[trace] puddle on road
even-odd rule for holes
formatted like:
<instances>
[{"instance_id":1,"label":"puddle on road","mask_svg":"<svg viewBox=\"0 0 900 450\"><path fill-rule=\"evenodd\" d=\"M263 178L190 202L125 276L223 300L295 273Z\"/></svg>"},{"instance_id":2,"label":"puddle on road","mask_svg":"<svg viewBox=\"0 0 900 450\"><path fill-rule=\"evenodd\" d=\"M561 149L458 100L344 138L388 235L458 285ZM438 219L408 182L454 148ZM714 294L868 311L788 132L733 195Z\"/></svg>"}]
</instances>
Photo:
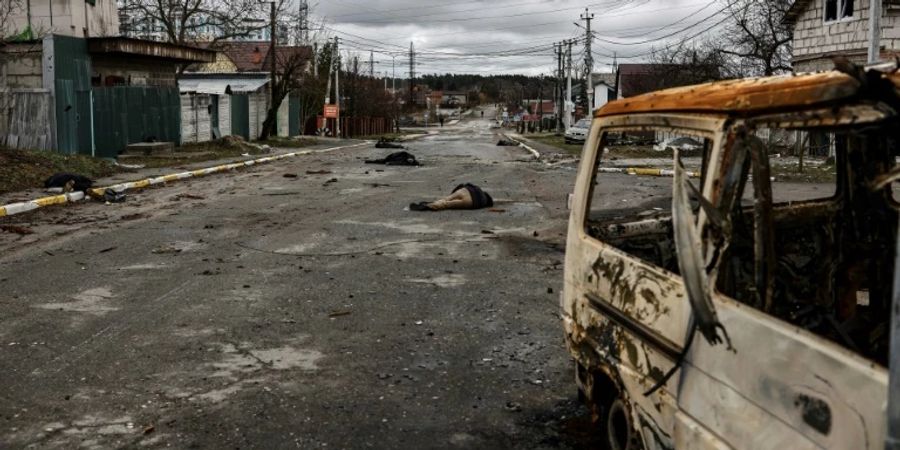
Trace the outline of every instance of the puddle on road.
<instances>
[{"instance_id":1,"label":"puddle on road","mask_svg":"<svg viewBox=\"0 0 900 450\"><path fill-rule=\"evenodd\" d=\"M459 274L446 274L428 278L408 278L403 280L408 283L431 284L443 288L451 288L461 286L466 284L466 276Z\"/></svg>"},{"instance_id":2,"label":"puddle on road","mask_svg":"<svg viewBox=\"0 0 900 450\"><path fill-rule=\"evenodd\" d=\"M259 371L265 368L280 370L298 369L308 371L314 371L318 369L317 363L324 355L319 351L288 346L266 349L238 348L231 344L222 344L222 351L226 356L222 361L210 364L217 370L210 376L236 379L240 374Z\"/></svg>"},{"instance_id":3,"label":"puddle on road","mask_svg":"<svg viewBox=\"0 0 900 450\"><path fill-rule=\"evenodd\" d=\"M103 315L111 311L116 311L120 308L109 305L109 301L114 297L111 291L108 287L100 287L86 290L72 297L74 301L68 302L39 304L33 307L50 310L60 310L72 312L79 312L97 315Z\"/></svg>"},{"instance_id":4,"label":"puddle on road","mask_svg":"<svg viewBox=\"0 0 900 450\"><path fill-rule=\"evenodd\" d=\"M269 365L272 369L279 370L286 370L296 368L309 371L318 370L317 361L323 357L322 353L315 350L302 349L286 346L287 347L276 348L265 350L250 350L250 353L259 360Z\"/></svg>"}]
</instances>

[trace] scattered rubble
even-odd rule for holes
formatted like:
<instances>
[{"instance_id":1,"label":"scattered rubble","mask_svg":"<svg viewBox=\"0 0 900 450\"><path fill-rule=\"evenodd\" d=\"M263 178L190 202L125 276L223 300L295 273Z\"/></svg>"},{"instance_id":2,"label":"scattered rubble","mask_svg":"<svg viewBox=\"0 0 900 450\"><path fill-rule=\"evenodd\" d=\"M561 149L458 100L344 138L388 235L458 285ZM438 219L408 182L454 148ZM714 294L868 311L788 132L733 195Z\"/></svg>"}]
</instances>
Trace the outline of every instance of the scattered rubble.
<instances>
[{"instance_id":1,"label":"scattered rubble","mask_svg":"<svg viewBox=\"0 0 900 450\"><path fill-rule=\"evenodd\" d=\"M34 234L34 231L31 229L26 227L14 225L0 225L0 230L10 233L24 235Z\"/></svg>"}]
</instances>

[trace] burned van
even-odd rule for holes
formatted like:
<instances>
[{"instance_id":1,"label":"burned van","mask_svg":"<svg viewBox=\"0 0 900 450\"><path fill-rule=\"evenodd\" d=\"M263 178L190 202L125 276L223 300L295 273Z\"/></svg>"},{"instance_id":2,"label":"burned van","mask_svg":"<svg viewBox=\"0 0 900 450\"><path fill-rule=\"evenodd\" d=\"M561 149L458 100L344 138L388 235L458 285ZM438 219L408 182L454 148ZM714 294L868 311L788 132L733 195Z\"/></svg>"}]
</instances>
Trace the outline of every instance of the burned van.
<instances>
[{"instance_id":1,"label":"burned van","mask_svg":"<svg viewBox=\"0 0 900 450\"><path fill-rule=\"evenodd\" d=\"M885 67L866 70L848 65L842 71L722 82L671 89L612 102L597 110L585 144L571 205L561 311L569 350L576 361L576 380L580 393L591 408L601 437L614 449L661 448L882 449L896 437L898 410L889 361L898 362L897 319L892 304L898 288L898 204L896 194L900 99L900 75ZM626 132L653 132L667 141L693 143L666 149L672 165L654 172L672 177L641 177L616 173L599 166L605 151L615 155L606 137ZM821 172L817 183L784 183L773 172L773 161L799 149L801 154L818 151L834 157L806 170Z\"/></svg>"}]
</instances>

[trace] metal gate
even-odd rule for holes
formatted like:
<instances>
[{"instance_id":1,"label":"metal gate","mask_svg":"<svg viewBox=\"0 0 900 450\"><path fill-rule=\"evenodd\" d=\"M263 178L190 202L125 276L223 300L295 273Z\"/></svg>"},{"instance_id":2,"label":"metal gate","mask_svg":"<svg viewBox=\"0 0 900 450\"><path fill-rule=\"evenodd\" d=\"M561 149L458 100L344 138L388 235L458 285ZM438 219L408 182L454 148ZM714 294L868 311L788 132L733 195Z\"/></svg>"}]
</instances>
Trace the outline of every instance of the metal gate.
<instances>
[{"instance_id":1,"label":"metal gate","mask_svg":"<svg viewBox=\"0 0 900 450\"><path fill-rule=\"evenodd\" d=\"M299 95L291 95L289 98L288 132L288 136L296 136L300 135L300 125L301 105L301 101Z\"/></svg>"},{"instance_id":2,"label":"metal gate","mask_svg":"<svg viewBox=\"0 0 900 450\"><path fill-rule=\"evenodd\" d=\"M232 135L237 135L242 136L245 140L249 140L250 136L249 107L249 96L246 94L235 94L231 96L231 109Z\"/></svg>"},{"instance_id":3,"label":"metal gate","mask_svg":"<svg viewBox=\"0 0 900 450\"><path fill-rule=\"evenodd\" d=\"M128 144L140 142L180 142L180 98L178 88L172 87L119 86L113 87L98 87L93 89L94 103L94 140L97 157L116 157Z\"/></svg>"}]
</instances>

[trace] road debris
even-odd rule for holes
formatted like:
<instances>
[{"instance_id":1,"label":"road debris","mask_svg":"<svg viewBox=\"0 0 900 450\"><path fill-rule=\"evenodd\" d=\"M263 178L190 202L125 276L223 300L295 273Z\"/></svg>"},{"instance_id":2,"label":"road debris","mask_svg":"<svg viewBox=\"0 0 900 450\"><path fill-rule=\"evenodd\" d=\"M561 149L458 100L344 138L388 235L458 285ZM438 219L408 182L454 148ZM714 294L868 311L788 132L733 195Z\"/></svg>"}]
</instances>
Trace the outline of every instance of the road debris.
<instances>
[{"instance_id":1,"label":"road debris","mask_svg":"<svg viewBox=\"0 0 900 450\"><path fill-rule=\"evenodd\" d=\"M333 172L329 170L325 170L324 169L320 170L310 170L306 171L306 174L311 175L317 175L332 174Z\"/></svg>"},{"instance_id":2,"label":"road debris","mask_svg":"<svg viewBox=\"0 0 900 450\"><path fill-rule=\"evenodd\" d=\"M284 176L282 177L287 178L298 178L298 175L293 173L286 173L282 175Z\"/></svg>"},{"instance_id":3,"label":"road debris","mask_svg":"<svg viewBox=\"0 0 900 450\"><path fill-rule=\"evenodd\" d=\"M185 199L201 200L205 200L207 198L206 197L194 194L186 193L181 193L183 194L178 194L172 198L172 201L179 201Z\"/></svg>"},{"instance_id":4,"label":"road debris","mask_svg":"<svg viewBox=\"0 0 900 450\"><path fill-rule=\"evenodd\" d=\"M351 311L336 311L329 314L329 318L334 318L349 315L351 314Z\"/></svg>"},{"instance_id":5,"label":"road debris","mask_svg":"<svg viewBox=\"0 0 900 450\"><path fill-rule=\"evenodd\" d=\"M0 230L10 233L24 235L34 234L34 231L31 229L26 227L13 225L0 225Z\"/></svg>"},{"instance_id":6,"label":"road debris","mask_svg":"<svg viewBox=\"0 0 900 450\"><path fill-rule=\"evenodd\" d=\"M150 253L157 254L174 254L179 253L183 250L170 245L165 245L152 249Z\"/></svg>"},{"instance_id":7,"label":"road debris","mask_svg":"<svg viewBox=\"0 0 900 450\"><path fill-rule=\"evenodd\" d=\"M120 217L120 220L124 221L128 221L135 220L147 217L149 216L147 214L139 213L133 213L135 214L130 214L124 215Z\"/></svg>"}]
</instances>

